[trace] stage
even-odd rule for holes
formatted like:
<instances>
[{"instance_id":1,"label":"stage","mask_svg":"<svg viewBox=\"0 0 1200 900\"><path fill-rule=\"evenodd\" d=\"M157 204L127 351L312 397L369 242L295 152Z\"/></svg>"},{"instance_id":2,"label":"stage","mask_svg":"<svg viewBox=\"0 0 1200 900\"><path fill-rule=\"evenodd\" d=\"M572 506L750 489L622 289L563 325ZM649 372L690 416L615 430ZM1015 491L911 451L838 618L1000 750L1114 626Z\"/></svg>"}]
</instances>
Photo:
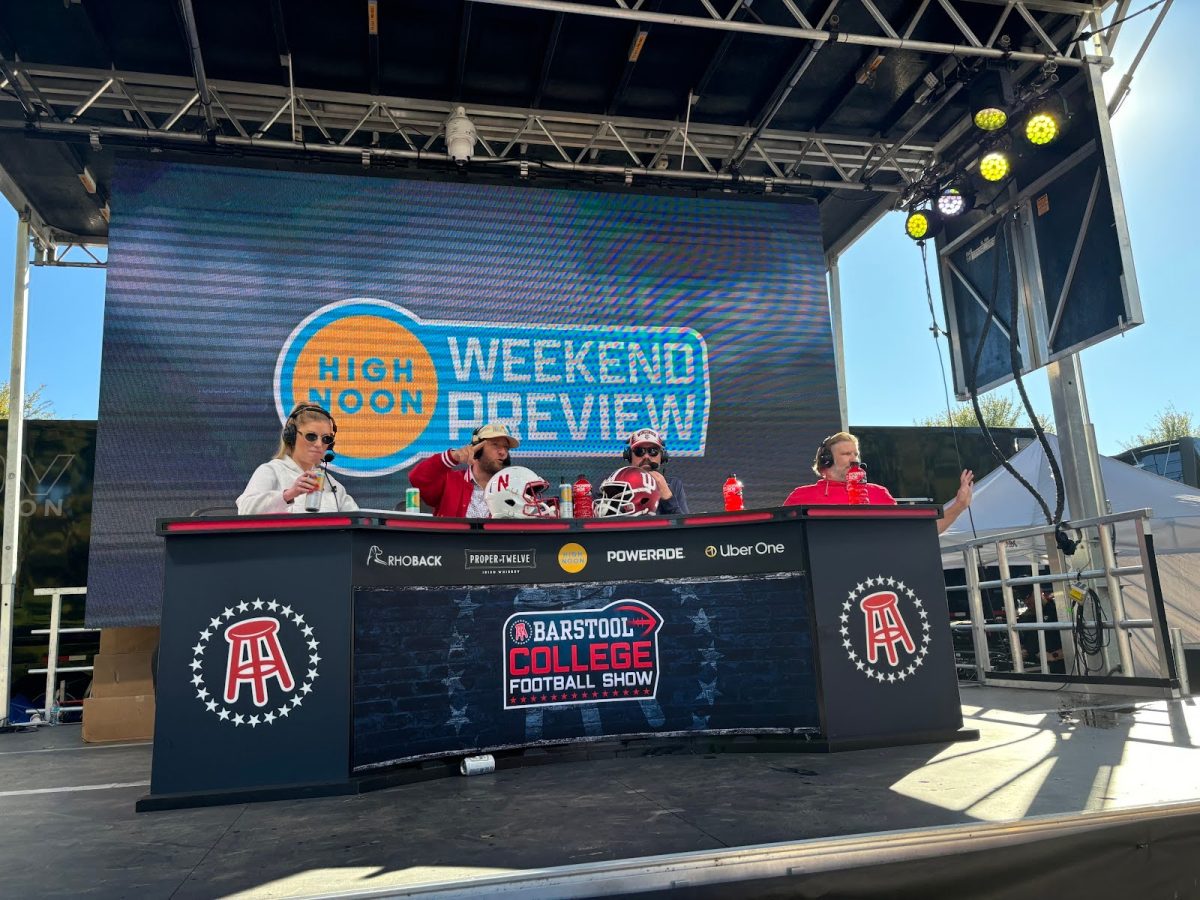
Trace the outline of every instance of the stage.
<instances>
[{"instance_id":1,"label":"stage","mask_svg":"<svg viewBox=\"0 0 1200 900\"><path fill-rule=\"evenodd\" d=\"M961 688L964 727L979 729L980 741L837 753L704 753L694 747L663 747L662 755L620 756L528 766L480 776L444 778L351 796L135 814L134 802L149 790L150 744L82 745L78 725L0 736L0 793L6 820L0 839L5 894L22 897L286 897L348 895L525 896L558 897L677 890L689 896L938 896L938 888L973 897L1067 896L1095 883L1105 897L1136 884L1139 898L1195 895L1192 856L1200 808L1200 713L1192 701L1135 701L966 685ZM1135 808L1163 805L1146 815Z\"/></svg>"}]
</instances>

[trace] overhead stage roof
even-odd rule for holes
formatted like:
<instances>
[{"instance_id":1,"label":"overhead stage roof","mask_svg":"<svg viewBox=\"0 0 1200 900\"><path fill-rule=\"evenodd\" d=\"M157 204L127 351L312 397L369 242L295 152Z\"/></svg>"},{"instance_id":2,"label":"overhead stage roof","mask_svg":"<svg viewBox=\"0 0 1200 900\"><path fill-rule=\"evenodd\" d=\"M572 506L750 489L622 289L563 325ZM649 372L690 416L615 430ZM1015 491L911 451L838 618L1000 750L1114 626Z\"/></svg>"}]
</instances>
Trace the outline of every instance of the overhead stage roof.
<instances>
[{"instance_id":1,"label":"overhead stage roof","mask_svg":"<svg viewBox=\"0 0 1200 900\"><path fill-rule=\"evenodd\" d=\"M890 208L933 159L967 132L966 84L988 60L1006 60L1012 68L1079 67L1087 54L1104 55L1121 26L1092 34L1130 5L1127 0L532 0L375 0L333 4L316 0L250 0L200 3L153 0L69 0L4 4L0 11L0 188L17 209L30 208L38 240L50 245L106 242L110 176L116 153L399 176L514 181L774 198L803 197L820 202L826 252L836 255ZM460 169L447 159L443 124L460 105L479 131L474 160Z\"/></svg>"}]
</instances>

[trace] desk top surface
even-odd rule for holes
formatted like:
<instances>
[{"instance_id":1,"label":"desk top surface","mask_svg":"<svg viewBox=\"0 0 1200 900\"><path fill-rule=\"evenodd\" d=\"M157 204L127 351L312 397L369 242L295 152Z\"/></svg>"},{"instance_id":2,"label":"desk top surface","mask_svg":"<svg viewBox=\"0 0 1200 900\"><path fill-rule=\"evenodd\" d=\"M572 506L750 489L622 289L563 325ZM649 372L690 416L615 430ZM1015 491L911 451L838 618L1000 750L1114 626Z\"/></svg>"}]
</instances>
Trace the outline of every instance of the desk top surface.
<instances>
[{"instance_id":1,"label":"desk top surface","mask_svg":"<svg viewBox=\"0 0 1200 900\"><path fill-rule=\"evenodd\" d=\"M158 535L340 529L380 529L417 532L512 533L627 531L646 529L669 529L816 519L938 519L941 515L941 506L924 504L897 506L795 506L727 512L723 511L676 516L619 517L583 519L486 519L440 518L374 510L343 512L248 516L211 516L159 519L155 526Z\"/></svg>"}]
</instances>

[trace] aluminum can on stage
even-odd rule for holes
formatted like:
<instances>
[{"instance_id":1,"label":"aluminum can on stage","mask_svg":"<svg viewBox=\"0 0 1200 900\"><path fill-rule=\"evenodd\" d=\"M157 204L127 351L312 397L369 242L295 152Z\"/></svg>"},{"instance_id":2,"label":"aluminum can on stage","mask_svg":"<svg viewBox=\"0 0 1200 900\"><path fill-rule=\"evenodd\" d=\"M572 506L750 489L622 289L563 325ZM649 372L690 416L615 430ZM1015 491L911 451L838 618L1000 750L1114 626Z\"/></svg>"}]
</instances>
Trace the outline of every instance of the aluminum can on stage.
<instances>
[{"instance_id":1,"label":"aluminum can on stage","mask_svg":"<svg viewBox=\"0 0 1200 900\"><path fill-rule=\"evenodd\" d=\"M405 503L405 510L408 512L420 512L421 505L420 490L415 487L411 487L406 490Z\"/></svg>"}]
</instances>

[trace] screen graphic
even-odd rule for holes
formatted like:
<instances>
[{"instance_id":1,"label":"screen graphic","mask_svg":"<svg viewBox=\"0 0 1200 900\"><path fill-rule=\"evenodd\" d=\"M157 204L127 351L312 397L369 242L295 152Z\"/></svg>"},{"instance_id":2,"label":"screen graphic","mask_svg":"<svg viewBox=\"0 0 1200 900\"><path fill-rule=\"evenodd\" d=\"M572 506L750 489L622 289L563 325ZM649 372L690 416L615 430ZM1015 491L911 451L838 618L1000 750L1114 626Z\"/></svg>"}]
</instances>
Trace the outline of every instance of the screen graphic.
<instances>
[{"instance_id":1,"label":"screen graphic","mask_svg":"<svg viewBox=\"0 0 1200 900\"><path fill-rule=\"evenodd\" d=\"M296 402L328 407L338 424L334 472L360 506L390 508L403 501L409 468L422 457L467 443L475 427L501 421L522 441L513 458L554 484L584 475L596 486L623 463L620 456L627 433L646 426L662 432L672 458L665 473L683 480L692 512L720 508L720 485L735 471L745 485L747 507L777 506L795 485L809 481L812 449L838 426L836 385L817 208L813 205L428 182L120 160L114 177L88 603L88 624L111 626L158 622L163 548L153 533L155 519L232 505L256 467L276 453L282 420Z\"/></svg>"}]
</instances>

